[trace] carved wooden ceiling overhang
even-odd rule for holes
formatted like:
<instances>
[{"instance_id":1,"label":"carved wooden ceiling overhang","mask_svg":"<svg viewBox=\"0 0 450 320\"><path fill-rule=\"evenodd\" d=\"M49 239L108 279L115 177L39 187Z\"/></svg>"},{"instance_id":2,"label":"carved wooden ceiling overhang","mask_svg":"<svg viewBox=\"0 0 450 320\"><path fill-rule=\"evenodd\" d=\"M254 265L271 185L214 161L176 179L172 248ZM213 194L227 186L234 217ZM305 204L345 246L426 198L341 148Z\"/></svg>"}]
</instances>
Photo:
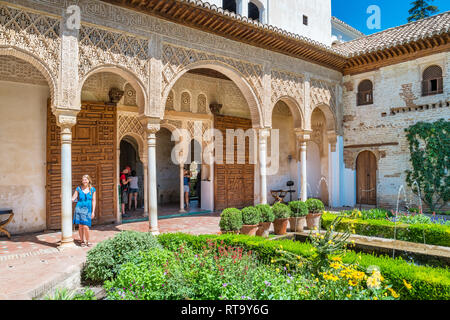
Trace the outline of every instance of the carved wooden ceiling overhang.
<instances>
[{"instance_id":1,"label":"carved wooden ceiling overhang","mask_svg":"<svg viewBox=\"0 0 450 320\"><path fill-rule=\"evenodd\" d=\"M131 9L163 19L230 39L311 62L341 72L345 75L351 75L375 70L385 66L399 63L442 52L450 51L450 30L435 32L419 39L403 41L401 39L395 44L387 47L380 45L380 49L367 52L358 51L354 52L345 49L345 42L342 46L330 47L302 36L287 32L271 25L266 25L199 0L101 0L108 3Z\"/></svg>"},{"instance_id":2,"label":"carved wooden ceiling overhang","mask_svg":"<svg viewBox=\"0 0 450 320\"><path fill-rule=\"evenodd\" d=\"M436 35L432 37L410 42L376 51L351 57L350 56L343 70L344 75L352 75L376 70L380 68L416 59L433 54L450 51L450 36L448 32L440 35Z\"/></svg>"}]
</instances>

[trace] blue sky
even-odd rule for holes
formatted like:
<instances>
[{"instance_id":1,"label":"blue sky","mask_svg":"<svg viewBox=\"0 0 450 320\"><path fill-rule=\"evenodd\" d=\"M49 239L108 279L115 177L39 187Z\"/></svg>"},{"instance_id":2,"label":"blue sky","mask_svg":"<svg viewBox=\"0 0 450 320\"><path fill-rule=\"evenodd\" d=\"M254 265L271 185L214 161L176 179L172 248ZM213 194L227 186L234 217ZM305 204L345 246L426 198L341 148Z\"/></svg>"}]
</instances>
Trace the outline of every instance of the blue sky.
<instances>
[{"instance_id":1,"label":"blue sky","mask_svg":"<svg viewBox=\"0 0 450 320\"><path fill-rule=\"evenodd\" d=\"M399 26L407 23L408 11L412 6L411 4L414 0L332 0L332 15L354 27L367 35L393 27ZM376 5L380 8L381 16L381 29L369 29L367 26L367 21L371 15L365 12L370 5ZM435 0L429 4L439 7L438 8L440 13L450 10L450 0Z\"/></svg>"}]
</instances>

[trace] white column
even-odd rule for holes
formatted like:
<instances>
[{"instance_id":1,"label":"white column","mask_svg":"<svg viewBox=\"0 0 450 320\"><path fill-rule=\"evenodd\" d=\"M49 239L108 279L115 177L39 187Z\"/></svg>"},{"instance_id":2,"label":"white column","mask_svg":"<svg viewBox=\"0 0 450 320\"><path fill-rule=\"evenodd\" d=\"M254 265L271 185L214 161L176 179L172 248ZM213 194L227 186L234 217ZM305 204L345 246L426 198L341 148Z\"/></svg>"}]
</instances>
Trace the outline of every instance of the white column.
<instances>
[{"instance_id":1,"label":"white column","mask_svg":"<svg viewBox=\"0 0 450 320\"><path fill-rule=\"evenodd\" d=\"M179 212L181 213L185 213L186 212L184 209L184 164L182 163L181 162L179 166L179 170L180 182L179 180L180 188L180 208Z\"/></svg>"},{"instance_id":2,"label":"white column","mask_svg":"<svg viewBox=\"0 0 450 320\"><path fill-rule=\"evenodd\" d=\"M300 143L300 148L301 168L301 201L306 201L307 199L307 171L306 158L306 154L307 146L306 141L304 141Z\"/></svg>"},{"instance_id":3,"label":"white column","mask_svg":"<svg viewBox=\"0 0 450 320\"><path fill-rule=\"evenodd\" d=\"M61 129L61 208L61 240L60 247L69 247L74 246L72 231L73 222L72 217L72 155L71 151L72 137L72 128L76 123L76 113L67 114L59 114L55 112L57 124Z\"/></svg>"},{"instance_id":4,"label":"white column","mask_svg":"<svg viewBox=\"0 0 450 320\"><path fill-rule=\"evenodd\" d=\"M248 5L249 1L247 0L238 0L237 7L237 13L241 15L242 16L248 17Z\"/></svg>"},{"instance_id":5,"label":"white column","mask_svg":"<svg viewBox=\"0 0 450 320\"><path fill-rule=\"evenodd\" d=\"M144 173L144 217L148 217L149 215L148 190L148 161L147 159L143 161Z\"/></svg>"},{"instance_id":6,"label":"white column","mask_svg":"<svg viewBox=\"0 0 450 320\"><path fill-rule=\"evenodd\" d=\"M149 232L155 235L159 235L158 223L157 200L157 187L156 164L156 132L160 130L159 119L147 119L147 130L148 138L147 136L148 154L148 198L149 220Z\"/></svg>"},{"instance_id":7,"label":"white column","mask_svg":"<svg viewBox=\"0 0 450 320\"><path fill-rule=\"evenodd\" d=\"M261 204L267 204L267 139L269 135L269 129L261 129L259 133L259 151L260 173L260 184L261 200Z\"/></svg>"}]
</instances>

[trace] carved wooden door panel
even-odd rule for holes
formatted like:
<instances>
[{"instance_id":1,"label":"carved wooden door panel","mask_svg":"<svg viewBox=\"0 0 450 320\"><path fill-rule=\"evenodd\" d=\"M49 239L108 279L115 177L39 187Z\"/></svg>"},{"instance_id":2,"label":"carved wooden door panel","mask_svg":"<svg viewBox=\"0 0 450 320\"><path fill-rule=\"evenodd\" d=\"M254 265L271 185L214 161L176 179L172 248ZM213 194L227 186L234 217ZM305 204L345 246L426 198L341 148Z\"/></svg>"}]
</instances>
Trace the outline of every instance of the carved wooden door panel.
<instances>
[{"instance_id":1,"label":"carved wooden door panel","mask_svg":"<svg viewBox=\"0 0 450 320\"><path fill-rule=\"evenodd\" d=\"M115 172L116 158L116 106L94 103L84 103L80 112L77 117L77 123L72 129L72 183L73 191L80 185L82 176L88 174L92 179L93 184L97 191L97 199L96 216L92 224L102 224L115 221L116 203L116 192L115 188L116 182ZM56 123L55 117L48 107L47 145L47 229L61 229L61 200L60 196L61 190L60 130Z\"/></svg>"},{"instance_id":2,"label":"carved wooden door panel","mask_svg":"<svg viewBox=\"0 0 450 320\"><path fill-rule=\"evenodd\" d=\"M215 115L214 123L214 127L222 132L224 138L223 143L224 164L215 164L214 175L214 188L215 210L222 210L230 207L241 208L254 205L254 164L249 164L249 142L246 140L245 155L245 164L237 164L237 143L234 144L235 156L234 164L226 164L226 129L241 129L245 131L252 127L251 120L235 117Z\"/></svg>"},{"instance_id":3,"label":"carved wooden door panel","mask_svg":"<svg viewBox=\"0 0 450 320\"><path fill-rule=\"evenodd\" d=\"M377 167L376 158L373 153L368 151L364 151L358 155L356 167L357 177L357 203L371 205L376 205L376 173Z\"/></svg>"}]
</instances>

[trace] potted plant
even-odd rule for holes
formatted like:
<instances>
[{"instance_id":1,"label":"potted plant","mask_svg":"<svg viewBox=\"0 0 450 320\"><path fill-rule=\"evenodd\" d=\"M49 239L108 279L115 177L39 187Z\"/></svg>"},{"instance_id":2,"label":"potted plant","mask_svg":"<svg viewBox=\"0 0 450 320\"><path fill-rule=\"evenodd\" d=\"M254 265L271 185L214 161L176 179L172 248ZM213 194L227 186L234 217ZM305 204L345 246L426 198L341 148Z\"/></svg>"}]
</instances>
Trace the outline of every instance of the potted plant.
<instances>
[{"instance_id":1,"label":"potted plant","mask_svg":"<svg viewBox=\"0 0 450 320\"><path fill-rule=\"evenodd\" d=\"M245 234L251 236L255 236L256 232L258 229L259 224L261 220L261 215L260 211L256 208L252 206L245 208L241 210L242 214L242 219L243 225L240 231L241 234Z\"/></svg>"},{"instance_id":2,"label":"potted plant","mask_svg":"<svg viewBox=\"0 0 450 320\"><path fill-rule=\"evenodd\" d=\"M220 216L220 220L219 225L222 233L231 233L238 234L240 229L241 229L243 224L241 211L235 208L228 208L224 210L223 210Z\"/></svg>"},{"instance_id":3,"label":"potted plant","mask_svg":"<svg viewBox=\"0 0 450 320\"><path fill-rule=\"evenodd\" d=\"M288 206L282 203L276 203L272 208L273 212L275 216L274 225L274 230L276 235L282 235L286 234L286 231L288 223L290 216L290 210Z\"/></svg>"},{"instance_id":4,"label":"potted plant","mask_svg":"<svg viewBox=\"0 0 450 320\"><path fill-rule=\"evenodd\" d=\"M321 218L322 212L324 209L324 205L322 201L317 199L309 199L305 202L308 208L308 215L306 216L307 228L312 231L315 227L319 229L320 220Z\"/></svg>"},{"instance_id":5,"label":"potted plant","mask_svg":"<svg viewBox=\"0 0 450 320\"><path fill-rule=\"evenodd\" d=\"M267 204L261 204L254 207L260 211L261 215L261 221L259 225L259 227L256 233L257 236L268 237L268 233L271 225L275 218L275 216L271 207Z\"/></svg>"},{"instance_id":6,"label":"potted plant","mask_svg":"<svg viewBox=\"0 0 450 320\"><path fill-rule=\"evenodd\" d=\"M293 201L289 203L289 207L291 212L289 221L290 223L290 231L293 232L303 232L306 221L306 217L308 214L308 208L305 202L299 201Z\"/></svg>"}]
</instances>

